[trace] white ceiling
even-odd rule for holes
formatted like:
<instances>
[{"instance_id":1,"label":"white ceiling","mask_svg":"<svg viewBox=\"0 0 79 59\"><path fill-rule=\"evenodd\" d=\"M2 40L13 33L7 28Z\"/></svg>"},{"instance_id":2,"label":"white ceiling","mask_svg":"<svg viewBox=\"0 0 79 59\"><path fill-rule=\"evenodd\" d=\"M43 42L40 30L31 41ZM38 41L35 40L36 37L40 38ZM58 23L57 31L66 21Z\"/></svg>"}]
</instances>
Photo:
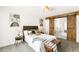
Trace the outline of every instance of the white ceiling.
<instances>
[{"instance_id":1,"label":"white ceiling","mask_svg":"<svg viewBox=\"0 0 79 59\"><path fill-rule=\"evenodd\" d=\"M38 6L40 7L34 7L33 12L37 12L35 13L42 17L45 17L57 15L65 13L76 12L74 11L79 11L79 6L50 6L50 9L52 10L45 11L43 6Z\"/></svg>"},{"instance_id":2,"label":"white ceiling","mask_svg":"<svg viewBox=\"0 0 79 59\"><path fill-rule=\"evenodd\" d=\"M25 8L26 14L27 12L30 16L33 15L37 15L41 17L46 17L50 16L57 15L61 14L66 13L77 11L79 11L79 6L50 6L50 10L51 9L53 10L46 11L44 10L44 6L30 6L26 7L22 8L23 10ZM22 12L23 12L23 11L22 10Z\"/></svg>"},{"instance_id":3,"label":"white ceiling","mask_svg":"<svg viewBox=\"0 0 79 59\"><path fill-rule=\"evenodd\" d=\"M12 6L5 7L7 6L4 7L0 7L0 9L2 9L13 10L13 12L17 13L15 12L20 13L22 13L26 15L27 16L35 16L36 15L38 17L46 17L50 16L57 15L61 14L66 13L77 11L79 11L79 6L50 6L52 9L53 10L45 11L43 7L45 6L18 6L20 7L16 6L18 7ZM14 11L15 10L17 11Z\"/></svg>"},{"instance_id":4,"label":"white ceiling","mask_svg":"<svg viewBox=\"0 0 79 59\"><path fill-rule=\"evenodd\" d=\"M45 16L50 16L57 15L61 14L66 13L77 11L79 11L79 6L55 6L51 7L52 9L53 10L49 10L48 12L45 12Z\"/></svg>"}]
</instances>

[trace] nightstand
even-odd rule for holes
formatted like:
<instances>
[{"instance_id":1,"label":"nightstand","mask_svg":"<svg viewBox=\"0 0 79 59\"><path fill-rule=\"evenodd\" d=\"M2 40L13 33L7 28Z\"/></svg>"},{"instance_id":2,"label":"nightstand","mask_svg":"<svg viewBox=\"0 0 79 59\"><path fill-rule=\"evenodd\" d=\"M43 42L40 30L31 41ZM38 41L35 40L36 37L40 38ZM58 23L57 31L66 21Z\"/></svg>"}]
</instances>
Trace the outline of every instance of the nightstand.
<instances>
[{"instance_id":1,"label":"nightstand","mask_svg":"<svg viewBox=\"0 0 79 59\"><path fill-rule=\"evenodd\" d=\"M23 42L23 36L16 36L15 39L15 43Z\"/></svg>"}]
</instances>

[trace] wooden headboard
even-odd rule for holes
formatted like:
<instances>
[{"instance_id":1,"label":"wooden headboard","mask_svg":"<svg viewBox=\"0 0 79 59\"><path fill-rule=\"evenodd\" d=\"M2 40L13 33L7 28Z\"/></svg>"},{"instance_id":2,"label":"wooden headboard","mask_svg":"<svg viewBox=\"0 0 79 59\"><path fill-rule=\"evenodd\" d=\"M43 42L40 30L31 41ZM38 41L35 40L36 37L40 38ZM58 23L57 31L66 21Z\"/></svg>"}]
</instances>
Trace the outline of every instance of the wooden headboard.
<instances>
[{"instance_id":1,"label":"wooden headboard","mask_svg":"<svg viewBox=\"0 0 79 59\"><path fill-rule=\"evenodd\" d=\"M23 26L23 40L25 43L25 38L24 31L27 30L38 30L38 26Z\"/></svg>"},{"instance_id":2,"label":"wooden headboard","mask_svg":"<svg viewBox=\"0 0 79 59\"><path fill-rule=\"evenodd\" d=\"M23 26L23 30L38 30L38 26Z\"/></svg>"}]
</instances>

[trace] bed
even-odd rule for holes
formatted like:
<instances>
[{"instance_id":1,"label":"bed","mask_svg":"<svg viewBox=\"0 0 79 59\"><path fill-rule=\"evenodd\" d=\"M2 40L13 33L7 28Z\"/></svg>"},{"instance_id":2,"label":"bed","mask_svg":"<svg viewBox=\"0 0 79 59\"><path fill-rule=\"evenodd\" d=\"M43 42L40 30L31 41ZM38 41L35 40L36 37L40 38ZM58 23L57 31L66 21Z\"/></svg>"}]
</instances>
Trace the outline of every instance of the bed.
<instances>
[{"instance_id":1,"label":"bed","mask_svg":"<svg viewBox=\"0 0 79 59\"><path fill-rule=\"evenodd\" d=\"M38 31L38 26L23 26L23 31L24 41L28 43L28 45L32 48L37 52L45 52L47 50L44 48L44 44L49 42L55 39L56 39L56 37L51 35L43 34L29 34L33 31ZM57 52L57 48L56 46L56 50ZM57 45L55 44L54 44L55 46Z\"/></svg>"}]
</instances>

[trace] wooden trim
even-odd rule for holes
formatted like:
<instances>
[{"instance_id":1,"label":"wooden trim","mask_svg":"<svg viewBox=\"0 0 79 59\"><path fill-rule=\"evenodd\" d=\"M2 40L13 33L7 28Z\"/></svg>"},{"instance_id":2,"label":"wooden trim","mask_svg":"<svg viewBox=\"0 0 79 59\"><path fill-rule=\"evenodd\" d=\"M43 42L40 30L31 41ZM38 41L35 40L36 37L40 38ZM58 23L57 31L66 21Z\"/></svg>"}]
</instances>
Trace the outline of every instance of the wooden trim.
<instances>
[{"instance_id":1,"label":"wooden trim","mask_svg":"<svg viewBox=\"0 0 79 59\"><path fill-rule=\"evenodd\" d=\"M52 35L54 34L54 19L50 20L49 21L49 34Z\"/></svg>"},{"instance_id":2,"label":"wooden trim","mask_svg":"<svg viewBox=\"0 0 79 59\"><path fill-rule=\"evenodd\" d=\"M47 17L45 18L46 20L49 19L51 20L54 19L54 16L50 17Z\"/></svg>"},{"instance_id":3,"label":"wooden trim","mask_svg":"<svg viewBox=\"0 0 79 59\"><path fill-rule=\"evenodd\" d=\"M75 15L73 14L79 15L79 11L77 11L75 12L66 13L62 14L53 16L47 17L45 18L47 19L51 19L49 20L57 18L67 17L69 15Z\"/></svg>"}]
</instances>

